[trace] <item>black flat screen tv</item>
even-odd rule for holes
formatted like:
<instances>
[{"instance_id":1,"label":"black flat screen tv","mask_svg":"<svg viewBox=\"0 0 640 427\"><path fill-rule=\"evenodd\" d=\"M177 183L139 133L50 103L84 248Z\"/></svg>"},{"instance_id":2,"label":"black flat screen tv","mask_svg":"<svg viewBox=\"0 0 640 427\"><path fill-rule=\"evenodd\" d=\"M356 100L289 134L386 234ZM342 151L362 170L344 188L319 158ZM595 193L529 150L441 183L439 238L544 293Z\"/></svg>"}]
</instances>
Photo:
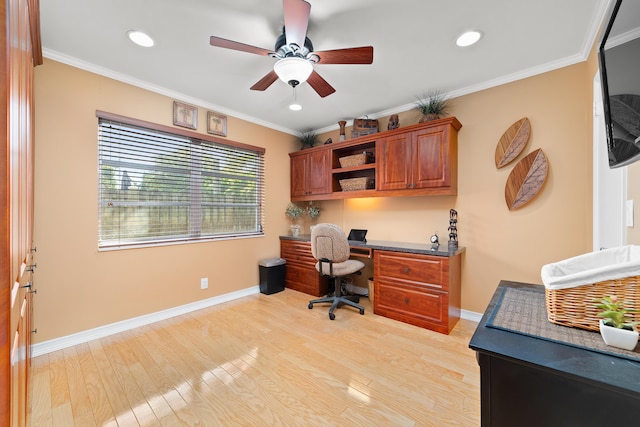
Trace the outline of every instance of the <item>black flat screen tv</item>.
<instances>
[{"instance_id":1,"label":"black flat screen tv","mask_svg":"<svg viewBox=\"0 0 640 427\"><path fill-rule=\"evenodd\" d=\"M605 25L601 38L598 52L602 92L609 167L614 168L627 165L640 159L640 0L613 0L605 18Z\"/></svg>"}]
</instances>

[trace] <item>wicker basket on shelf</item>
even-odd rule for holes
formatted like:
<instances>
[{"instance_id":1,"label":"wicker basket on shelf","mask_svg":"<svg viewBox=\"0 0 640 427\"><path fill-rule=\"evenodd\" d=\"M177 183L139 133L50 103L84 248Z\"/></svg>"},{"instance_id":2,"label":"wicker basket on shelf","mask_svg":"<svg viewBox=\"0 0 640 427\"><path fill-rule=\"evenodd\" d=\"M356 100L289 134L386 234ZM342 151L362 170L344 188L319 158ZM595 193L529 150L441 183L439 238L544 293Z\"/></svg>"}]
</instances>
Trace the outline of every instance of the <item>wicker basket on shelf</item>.
<instances>
[{"instance_id":1,"label":"wicker basket on shelf","mask_svg":"<svg viewBox=\"0 0 640 427\"><path fill-rule=\"evenodd\" d=\"M360 190L371 189L375 187L375 183L374 179L370 178L362 177L357 178L343 179L339 180L340 188L341 186L342 191L355 191Z\"/></svg>"},{"instance_id":2,"label":"wicker basket on shelf","mask_svg":"<svg viewBox=\"0 0 640 427\"><path fill-rule=\"evenodd\" d=\"M621 300L638 309L640 308L640 276L632 276L619 279L604 281L566 289L545 289L545 298L549 322L561 325L595 331L599 331L599 320L603 318L596 315L601 310L595 307L600 299L606 296L615 295ZM640 311L632 313L633 320L640 322Z\"/></svg>"},{"instance_id":3,"label":"wicker basket on shelf","mask_svg":"<svg viewBox=\"0 0 640 427\"><path fill-rule=\"evenodd\" d=\"M339 158L339 161L342 168L353 167L363 165L368 162L371 155L366 152L362 153Z\"/></svg>"}]
</instances>

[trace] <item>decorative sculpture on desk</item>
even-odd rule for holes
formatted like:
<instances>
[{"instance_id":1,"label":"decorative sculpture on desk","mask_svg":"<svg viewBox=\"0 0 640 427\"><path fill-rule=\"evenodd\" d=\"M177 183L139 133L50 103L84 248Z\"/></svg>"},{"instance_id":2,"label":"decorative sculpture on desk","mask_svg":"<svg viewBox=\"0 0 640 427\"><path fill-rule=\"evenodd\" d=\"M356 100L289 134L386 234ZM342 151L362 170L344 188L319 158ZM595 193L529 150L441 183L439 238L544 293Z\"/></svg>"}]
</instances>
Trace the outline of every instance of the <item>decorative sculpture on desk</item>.
<instances>
[{"instance_id":1,"label":"decorative sculpture on desk","mask_svg":"<svg viewBox=\"0 0 640 427\"><path fill-rule=\"evenodd\" d=\"M448 228L449 234L448 248L449 252L455 252L458 248L457 225L457 211L453 209L450 209L450 217L449 224L450 224Z\"/></svg>"},{"instance_id":2,"label":"decorative sculpture on desk","mask_svg":"<svg viewBox=\"0 0 640 427\"><path fill-rule=\"evenodd\" d=\"M433 251L437 251L439 248L439 240L438 236L437 231L430 237L431 246L431 250Z\"/></svg>"}]
</instances>

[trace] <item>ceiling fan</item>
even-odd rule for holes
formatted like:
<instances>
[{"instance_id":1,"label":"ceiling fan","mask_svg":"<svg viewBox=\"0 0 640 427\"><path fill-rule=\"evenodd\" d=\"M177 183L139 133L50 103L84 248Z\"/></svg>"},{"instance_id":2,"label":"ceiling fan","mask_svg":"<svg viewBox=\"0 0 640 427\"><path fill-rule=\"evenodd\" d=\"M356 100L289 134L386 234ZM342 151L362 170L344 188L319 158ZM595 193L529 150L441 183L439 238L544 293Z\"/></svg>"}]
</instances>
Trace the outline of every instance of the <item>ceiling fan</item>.
<instances>
[{"instance_id":1,"label":"ceiling fan","mask_svg":"<svg viewBox=\"0 0 640 427\"><path fill-rule=\"evenodd\" d=\"M283 32L276 41L274 51L253 46L213 36L210 37L210 45L270 57L277 59L273 69L249 89L253 90L264 91L279 78L294 88L305 81L323 98L335 92L333 87L313 69L313 64L371 64L373 60L373 46L367 46L314 52L312 42L306 37L311 5L305 0L283 0L284 16L284 25Z\"/></svg>"}]
</instances>

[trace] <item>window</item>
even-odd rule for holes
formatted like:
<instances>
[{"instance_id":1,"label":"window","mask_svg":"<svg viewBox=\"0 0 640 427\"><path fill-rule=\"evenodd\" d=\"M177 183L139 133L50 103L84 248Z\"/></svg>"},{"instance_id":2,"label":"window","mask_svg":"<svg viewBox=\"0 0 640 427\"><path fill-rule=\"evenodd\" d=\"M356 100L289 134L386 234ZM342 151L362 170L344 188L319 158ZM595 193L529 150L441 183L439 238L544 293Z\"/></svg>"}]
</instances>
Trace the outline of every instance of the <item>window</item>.
<instances>
[{"instance_id":1,"label":"window","mask_svg":"<svg viewBox=\"0 0 640 427\"><path fill-rule=\"evenodd\" d=\"M98 154L99 158L99 248L113 248L263 235L264 191L264 149L231 142L222 143L208 136L129 119L130 123L113 119L122 117L99 112Z\"/></svg>"}]
</instances>

